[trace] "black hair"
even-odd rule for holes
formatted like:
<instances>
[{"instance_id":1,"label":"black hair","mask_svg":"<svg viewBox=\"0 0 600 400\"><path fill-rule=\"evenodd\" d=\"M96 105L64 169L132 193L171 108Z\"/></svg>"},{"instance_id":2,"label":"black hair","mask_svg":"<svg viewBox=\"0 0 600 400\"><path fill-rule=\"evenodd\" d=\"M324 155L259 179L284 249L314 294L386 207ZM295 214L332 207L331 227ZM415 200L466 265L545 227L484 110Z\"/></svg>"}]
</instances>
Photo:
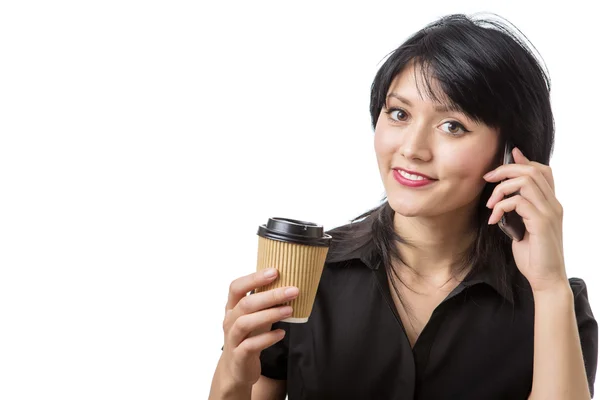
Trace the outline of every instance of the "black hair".
<instances>
[{"instance_id":1,"label":"black hair","mask_svg":"<svg viewBox=\"0 0 600 400\"><path fill-rule=\"evenodd\" d=\"M500 155L503 149L503 141L508 139L531 160L548 165L554 142L554 122L550 100L550 77L538 62L533 52L517 34L524 36L518 29L511 30L508 25L493 19L469 17L463 14L453 14L441 18L418 31L392 52L377 72L371 87L370 112L374 130L392 81L412 62L421 73L427 96L434 101L448 103L476 121L498 129L500 136ZM472 266L471 273L486 267L501 287L509 286L510 272L505 266L514 263L511 248L511 241L497 226L486 224L491 212L485 205L497 183L487 183L482 192L477 208L477 229L475 239L469 249L462 256L460 264L464 267ZM356 230L339 236L334 252L356 251L356 247L372 240L381 256L388 275L396 273L392 266L393 261L404 263L395 242L408 243L394 231L393 223L394 211L384 195L381 204L353 219L351 223L364 219L371 220L366 229ZM435 79L443 92L443 98L433 90L431 77ZM350 242L342 239L352 237Z\"/></svg>"}]
</instances>

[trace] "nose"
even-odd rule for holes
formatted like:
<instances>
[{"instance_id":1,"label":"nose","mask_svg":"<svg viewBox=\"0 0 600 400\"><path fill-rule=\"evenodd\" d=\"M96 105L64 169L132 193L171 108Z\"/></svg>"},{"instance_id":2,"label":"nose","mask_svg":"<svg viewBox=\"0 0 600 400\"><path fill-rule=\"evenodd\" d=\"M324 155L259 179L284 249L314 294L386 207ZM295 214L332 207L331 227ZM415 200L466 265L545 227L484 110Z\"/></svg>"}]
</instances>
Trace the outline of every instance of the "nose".
<instances>
[{"instance_id":1,"label":"nose","mask_svg":"<svg viewBox=\"0 0 600 400\"><path fill-rule=\"evenodd\" d=\"M419 126L415 124L412 127L405 130L400 147L400 152L406 159L418 159L424 161L429 161L431 158L431 150L429 141L430 139L430 129L426 126Z\"/></svg>"}]
</instances>

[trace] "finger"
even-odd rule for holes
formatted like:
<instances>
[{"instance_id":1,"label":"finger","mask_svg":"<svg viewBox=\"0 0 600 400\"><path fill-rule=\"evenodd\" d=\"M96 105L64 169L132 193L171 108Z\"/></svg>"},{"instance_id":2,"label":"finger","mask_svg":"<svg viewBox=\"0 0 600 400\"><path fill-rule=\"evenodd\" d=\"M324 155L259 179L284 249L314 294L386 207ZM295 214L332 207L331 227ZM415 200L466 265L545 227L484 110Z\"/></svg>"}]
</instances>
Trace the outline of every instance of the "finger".
<instances>
[{"instance_id":1,"label":"finger","mask_svg":"<svg viewBox=\"0 0 600 400\"><path fill-rule=\"evenodd\" d=\"M527 175L531 177L545 197L552 206L553 207L557 206L557 202L553 189L548 182L540 169L531 164L506 164L499 167L484 176L485 181L496 182Z\"/></svg>"},{"instance_id":2,"label":"finger","mask_svg":"<svg viewBox=\"0 0 600 400\"><path fill-rule=\"evenodd\" d=\"M507 196L517 192L523 197L529 201L545 215L552 215L552 208L547 200L537 185L533 182L532 178L526 175L506 180L495 187L486 205L489 208L493 208L495 204Z\"/></svg>"},{"instance_id":3,"label":"finger","mask_svg":"<svg viewBox=\"0 0 600 400\"><path fill-rule=\"evenodd\" d=\"M241 316L235 321L228 334L228 341L231 347L236 347L254 331L260 329L269 328L272 324L288 317L292 314L292 307L288 306L283 306L281 307L273 308Z\"/></svg>"},{"instance_id":4,"label":"finger","mask_svg":"<svg viewBox=\"0 0 600 400\"><path fill-rule=\"evenodd\" d=\"M278 288L266 291L266 292L255 293L240 300L233 311L234 315L240 316L245 314L249 314L283 304L292 300L299 295L299 289L296 287L290 286L288 287Z\"/></svg>"},{"instance_id":5,"label":"finger","mask_svg":"<svg viewBox=\"0 0 600 400\"><path fill-rule=\"evenodd\" d=\"M552 192L555 192L555 187L552 170L550 166L536 162L531 162L531 164L535 166L542 174L551 188Z\"/></svg>"},{"instance_id":6,"label":"finger","mask_svg":"<svg viewBox=\"0 0 600 400\"><path fill-rule=\"evenodd\" d=\"M528 159L522 152L519 148L515 147L513 150L513 156L516 162L520 163L531 164L541 171L541 172L551 188L554 193L555 188L553 176L551 167L550 166L533 161L533 162Z\"/></svg>"},{"instance_id":7,"label":"finger","mask_svg":"<svg viewBox=\"0 0 600 400\"><path fill-rule=\"evenodd\" d=\"M250 314L279 305L281 305L294 299L299 295L299 289L295 287L284 287L270 290L265 292L256 293L243 297L238 303L231 312L228 312L225 319L224 330L227 331L232 324L243 315Z\"/></svg>"},{"instance_id":8,"label":"finger","mask_svg":"<svg viewBox=\"0 0 600 400\"><path fill-rule=\"evenodd\" d=\"M270 331L244 340L238 347L234 349L234 354L238 354L242 357L247 357L261 352L265 349L273 345L281 340L285 337L285 331L282 329L278 329L276 330Z\"/></svg>"},{"instance_id":9,"label":"finger","mask_svg":"<svg viewBox=\"0 0 600 400\"><path fill-rule=\"evenodd\" d=\"M488 222L490 224L495 224L500 220L503 214L512 211L516 211L522 218L527 230L531 234L539 233L548 226L544 223L548 220L527 200L520 195L515 195L515 196L502 200L495 205Z\"/></svg>"},{"instance_id":10,"label":"finger","mask_svg":"<svg viewBox=\"0 0 600 400\"><path fill-rule=\"evenodd\" d=\"M230 285L227 304L226 305L226 312L234 308L240 300L246 296L248 292L259 287L272 283L278 275L278 270L271 268L266 270L256 272L234 280ZM268 275L269 272L274 272L276 275Z\"/></svg>"},{"instance_id":11,"label":"finger","mask_svg":"<svg viewBox=\"0 0 600 400\"><path fill-rule=\"evenodd\" d=\"M519 148L515 146L512 150L513 159L514 159L516 163L527 164L530 162L529 160L522 152Z\"/></svg>"}]
</instances>

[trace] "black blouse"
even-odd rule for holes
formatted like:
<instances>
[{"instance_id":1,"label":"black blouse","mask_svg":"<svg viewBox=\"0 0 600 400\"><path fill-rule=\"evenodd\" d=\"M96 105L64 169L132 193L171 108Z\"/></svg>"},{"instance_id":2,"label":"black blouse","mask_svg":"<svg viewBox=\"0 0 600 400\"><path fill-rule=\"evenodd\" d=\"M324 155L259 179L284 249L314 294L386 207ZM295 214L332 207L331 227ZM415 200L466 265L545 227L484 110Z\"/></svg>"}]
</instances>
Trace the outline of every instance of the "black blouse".
<instances>
[{"instance_id":1,"label":"black blouse","mask_svg":"<svg viewBox=\"0 0 600 400\"><path fill-rule=\"evenodd\" d=\"M391 296L385 271L374 245L370 245L344 258L326 261L312 312L308 322L303 324L275 323L271 329L281 328L287 330L284 339L261 352L262 374L273 379L287 380L288 400L307 399L419 399L452 400L485 399L527 399L532 387L534 335L534 303L530 285L521 273L514 273L509 290L503 290L485 271L468 277L452 291L436 309L412 349ZM584 281L572 277L569 281L574 294L575 309L587 375L592 395L597 363L598 341L598 327L591 310Z\"/></svg>"}]
</instances>

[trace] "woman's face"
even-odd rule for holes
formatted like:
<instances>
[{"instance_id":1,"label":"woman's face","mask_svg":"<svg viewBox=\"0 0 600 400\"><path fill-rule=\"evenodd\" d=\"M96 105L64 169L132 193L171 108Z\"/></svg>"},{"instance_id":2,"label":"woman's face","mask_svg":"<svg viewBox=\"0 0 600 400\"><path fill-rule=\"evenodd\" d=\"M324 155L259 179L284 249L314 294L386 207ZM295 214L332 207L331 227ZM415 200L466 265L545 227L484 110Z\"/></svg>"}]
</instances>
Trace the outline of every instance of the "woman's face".
<instances>
[{"instance_id":1,"label":"woman's face","mask_svg":"<svg viewBox=\"0 0 600 400\"><path fill-rule=\"evenodd\" d=\"M481 123L476 123L460 112L438 109L441 105L418 95L413 66L408 66L393 81L388 91L386 102L380 114L376 125L374 145L380 172L390 205L397 213L406 216L418 216L431 217L441 215L461 208L466 209L473 207L477 204L478 198L486 183L482 176L500 163L496 156L499 143L498 131ZM395 176L397 167L426 175L433 178L427 185L414 187L401 184ZM443 93L433 81L433 89L439 93ZM424 83L419 80L419 88L424 88ZM417 70L416 79L423 79Z\"/></svg>"}]
</instances>

